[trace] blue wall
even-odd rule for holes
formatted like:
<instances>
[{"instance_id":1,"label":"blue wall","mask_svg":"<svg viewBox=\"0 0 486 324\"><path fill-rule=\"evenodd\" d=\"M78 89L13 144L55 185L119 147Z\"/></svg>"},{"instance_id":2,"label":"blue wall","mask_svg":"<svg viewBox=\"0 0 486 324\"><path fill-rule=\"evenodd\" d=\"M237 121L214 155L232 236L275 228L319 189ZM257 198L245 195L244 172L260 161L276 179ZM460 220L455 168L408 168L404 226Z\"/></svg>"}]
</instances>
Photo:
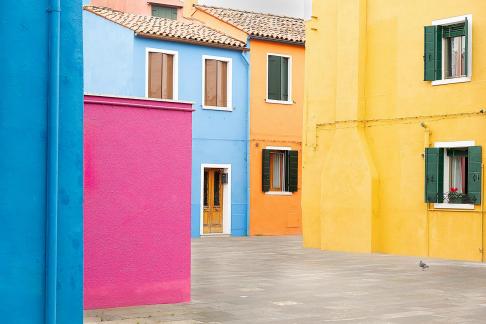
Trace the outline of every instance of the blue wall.
<instances>
[{"instance_id":1,"label":"blue wall","mask_svg":"<svg viewBox=\"0 0 486 324\"><path fill-rule=\"evenodd\" d=\"M1 91L0 98L0 245L0 314L2 323L44 323L45 304L46 250L46 128L48 61L48 29L47 0L20 0L16 1L1 1L0 35L3 45L0 54L2 69L0 76ZM59 227L57 301L57 323L83 323L82 305L83 244L82 223L82 151L83 86L82 72L81 1L63 0L61 6L61 14L60 113L59 192Z\"/></svg>"},{"instance_id":2,"label":"blue wall","mask_svg":"<svg viewBox=\"0 0 486 324\"><path fill-rule=\"evenodd\" d=\"M201 164L231 164L232 168L232 232L234 236L247 235L247 214L248 208L247 189L248 185L247 172L247 161L248 86L248 67L241 51L222 49L177 42L172 42L135 37L132 31L88 12L84 12L85 91L89 93L124 96L145 97L146 48L154 48L177 51L179 55L179 100L194 102L193 125L192 209L192 236L200 236L200 218ZM207 110L202 109L202 55L232 58L233 112Z\"/></svg>"}]
</instances>

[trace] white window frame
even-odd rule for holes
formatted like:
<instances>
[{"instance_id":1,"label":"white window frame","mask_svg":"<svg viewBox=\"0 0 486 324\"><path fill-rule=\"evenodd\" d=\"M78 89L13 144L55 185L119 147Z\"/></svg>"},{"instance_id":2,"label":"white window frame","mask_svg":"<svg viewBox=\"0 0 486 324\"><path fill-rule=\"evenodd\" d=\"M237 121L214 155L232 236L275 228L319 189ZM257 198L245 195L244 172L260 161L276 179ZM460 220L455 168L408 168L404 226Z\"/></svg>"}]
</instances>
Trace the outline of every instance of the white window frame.
<instances>
[{"instance_id":1,"label":"white window frame","mask_svg":"<svg viewBox=\"0 0 486 324\"><path fill-rule=\"evenodd\" d=\"M179 55L178 51L175 51L157 48L146 48L145 61L145 97L149 99L149 53L161 53L171 55L173 55L173 99L161 99L162 100L173 101L177 101L179 96ZM159 99L161 98L151 98L154 99Z\"/></svg>"},{"instance_id":2,"label":"white window frame","mask_svg":"<svg viewBox=\"0 0 486 324\"><path fill-rule=\"evenodd\" d=\"M202 108L209 110L226 111L230 112L233 111L232 98L232 58L215 56L203 55L202 58ZM227 62L228 66L227 67L227 107L209 106L205 105L205 73L206 75L205 66L205 60L216 60L220 61Z\"/></svg>"},{"instance_id":3,"label":"white window frame","mask_svg":"<svg viewBox=\"0 0 486 324\"><path fill-rule=\"evenodd\" d=\"M267 103L274 104L280 104L289 105L294 104L292 94L293 81L292 74L293 76L292 69L293 66L292 61L292 57L291 55L272 53L267 53L266 58L266 87L265 100ZM269 56L276 56L288 58L288 99L287 101L281 100L276 100L270 99L268 98L268 94L269 88L268 90L269 69Z\"/></svg>"},{"instance_id":4,"label":"white window frame","mask_svg":"<svg viewBox=\"0 0 486 324\"><path fill-rule=\"evenodd\" d=\"M436 142L434 145L435 148L465 148L475 146L475 141L454 141L452 142ZM439 209L455 209L474 210L475 208L474 204L462 204L440 203L434 203L434 208ZM444 152L444 177L443 192L448 192L450 187L450 182L449 176L450 166L450 159L447 155L446 149Z\"/></svg>"},{"instance_id":5,"label":"white window frame","mask_svg":"<svg viewBox=\"0 0 486 324\"><path fill-rule=\"evenodd\" d=\"M432 81L433 86L449 84L458 83L470 82L472 79L472 58L473 60L472 52L473 41L472 34L472 14L467 14L469 15L465 15L438 20L433 21L431 25L438 26L443 26L455 24L464 22L467 17L468 23L468 32L467 39L468 37L467 70L467 76L447 79L444 77L445 73L445 54L446 42L444 38L442 38L442 78L441 80Z\"/></svg>"},{"instance_id":6,"label":"white window frame","mask_svg":"<svg viewBox=\"0 0 486 324\"><path fill-rule=\"evenodd\" d=\"M267 195L274 196L292 196L293 194L292 192L286 191L269 191L264 193ZM273 151L291 151L292 149L293 148L289 147L269 146L266 146L265 149ZM284 160L284 171L286 167L287 167ZM281 180L285 183L285 178ZM287 189L289 188L284 188Z\"/></svg>"}]
</instances>

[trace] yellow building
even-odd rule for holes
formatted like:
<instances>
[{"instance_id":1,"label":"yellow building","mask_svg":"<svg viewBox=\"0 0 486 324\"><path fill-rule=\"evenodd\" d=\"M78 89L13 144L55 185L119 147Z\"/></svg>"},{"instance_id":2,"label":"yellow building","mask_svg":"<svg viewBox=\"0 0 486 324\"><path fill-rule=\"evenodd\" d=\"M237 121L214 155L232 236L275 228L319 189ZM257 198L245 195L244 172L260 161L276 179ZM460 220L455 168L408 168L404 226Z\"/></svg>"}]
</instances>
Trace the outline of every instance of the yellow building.
<instances>
[{"instance_id":1,"label":"yellow building","mask_svg":"<svg viewBox=\"0 0 486 324\"><path fill-rule=\"evenodd\" d=\"M482 175L484 152L481 147L486 145L486 1L470 0L459 1L455 0L322 0L313 2L313 16L307 25L303 151L303 180L302 201L304 246L331 250L361 252L374 252L480 261L485 261L486 224L483 209L484 182Z\"/></svg>"}]
</instances>

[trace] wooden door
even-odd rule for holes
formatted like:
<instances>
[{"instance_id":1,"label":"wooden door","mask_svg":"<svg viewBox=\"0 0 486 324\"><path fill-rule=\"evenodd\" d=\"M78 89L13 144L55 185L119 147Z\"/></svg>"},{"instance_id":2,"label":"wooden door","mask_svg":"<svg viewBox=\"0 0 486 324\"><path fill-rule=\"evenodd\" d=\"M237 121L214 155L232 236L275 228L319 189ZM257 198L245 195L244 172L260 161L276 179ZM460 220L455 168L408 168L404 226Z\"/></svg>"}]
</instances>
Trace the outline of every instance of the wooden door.
<instances>
[{"instance_id":1,"label":"wooden door","mask_svg":"<svg viewBox=\"0 0 486 324\"><path fill-rule=\"evenodd\" d=\"M203 196L204 200L203 221L203 234L223 233L223 192L222 177L223 169L204 169L204 189Z\"/></svg>"}]
</instances>

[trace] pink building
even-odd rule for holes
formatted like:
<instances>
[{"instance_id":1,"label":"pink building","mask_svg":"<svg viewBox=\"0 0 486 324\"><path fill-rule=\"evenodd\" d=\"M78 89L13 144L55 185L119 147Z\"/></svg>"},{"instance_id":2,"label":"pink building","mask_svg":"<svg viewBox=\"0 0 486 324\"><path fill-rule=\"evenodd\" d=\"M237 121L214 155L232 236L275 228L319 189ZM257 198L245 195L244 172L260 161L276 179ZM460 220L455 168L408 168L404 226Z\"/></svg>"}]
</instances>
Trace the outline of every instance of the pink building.
<instances>
[{"instance_id":1,"label":"pink building","mask_svg":"<svg viewBox=\"0 0 486 324\"><path fill-rule=\"evenodd\" d=\"M180 0L149 0L151 1L143 0L91 0L90 5L102 7L106 7L125 12L149 16L153 15L165 18L181 19L183 15L183 11L184 1ZM191 1L190 5L192 5Z\"/></svg>"},{"instance_id":2,"label":"pink building","mask_svg":"<svg viewBox=\"0 0 486 324\"><path fill-rule=\"evenodd\" d=\"M85 95L84 162L84 249L84 307L90 309L152 304L186 302L190 300L190 225L192 105L187 103L154 100Z\"/></svg>"}]
</instances>

